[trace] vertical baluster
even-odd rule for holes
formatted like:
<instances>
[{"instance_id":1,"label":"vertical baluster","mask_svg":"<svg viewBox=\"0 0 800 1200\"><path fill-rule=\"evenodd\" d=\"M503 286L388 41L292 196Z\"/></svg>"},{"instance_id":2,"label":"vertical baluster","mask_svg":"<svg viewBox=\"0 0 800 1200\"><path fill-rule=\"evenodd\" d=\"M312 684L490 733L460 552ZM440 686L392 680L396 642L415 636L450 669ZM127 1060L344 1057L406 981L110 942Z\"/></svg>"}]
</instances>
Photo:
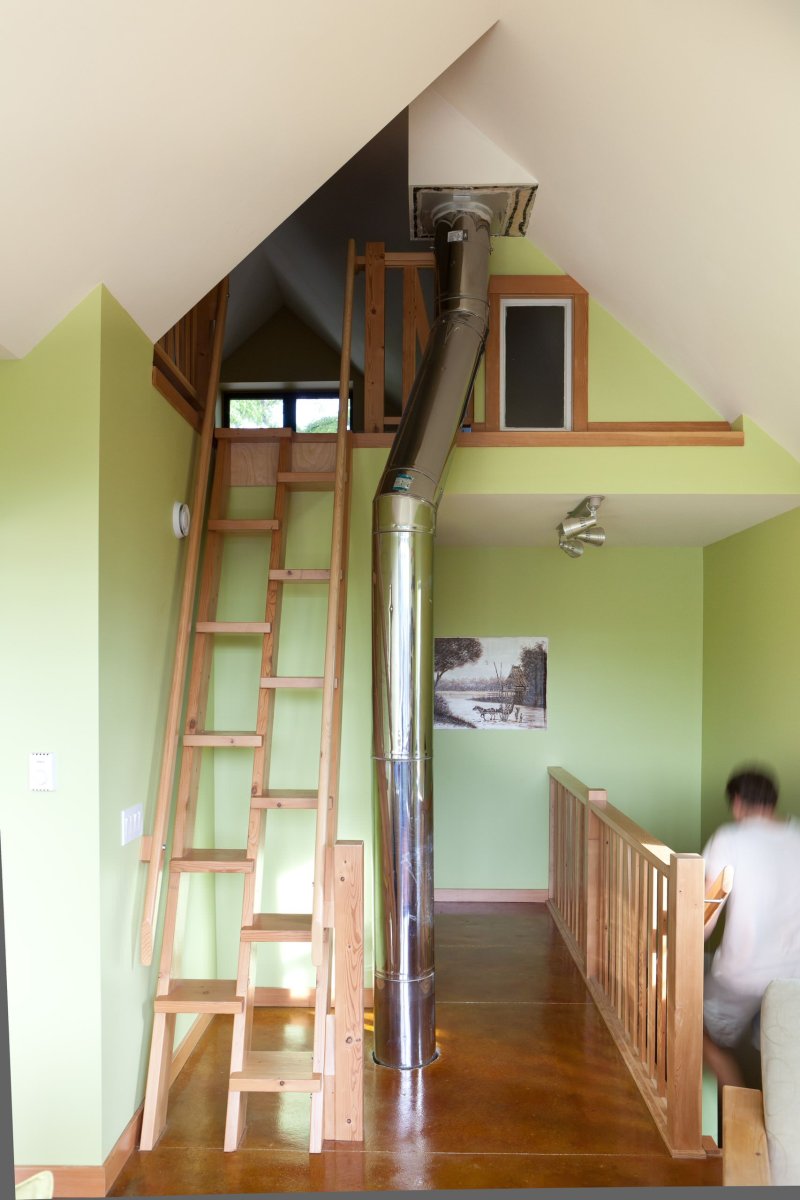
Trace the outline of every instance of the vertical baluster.
<instances>
[{"instance_id":1,"label":"vertical baluster","mask_svg":"<svg viewBox=\"0 0 800 1200\"><path fill-rule=\"evenodd\" d=\"M637 937L639 962L638 969L638 1011L639 1033L638 1045L640 1061L644 1064L647 1059L647 976L648 936L648 887L647 882L649 867L642 855L639 861L639 891L640 899L639 922Z\"/></svg>"},{"instance_id":2,"label":"vertical baluster","mask_svg":"<svg viewBox=\"0 0 800 1200\"><path fill-rule=\"evenodd\" d=\"M668 877L659 871L658 878L658 978L657 1001L657 1047L656 1051L657 1065L656 1083L658 1096L666 1095L666 1074L667 962L668 947L667 942L667 915Z\"/></svg>"}]
</instances>

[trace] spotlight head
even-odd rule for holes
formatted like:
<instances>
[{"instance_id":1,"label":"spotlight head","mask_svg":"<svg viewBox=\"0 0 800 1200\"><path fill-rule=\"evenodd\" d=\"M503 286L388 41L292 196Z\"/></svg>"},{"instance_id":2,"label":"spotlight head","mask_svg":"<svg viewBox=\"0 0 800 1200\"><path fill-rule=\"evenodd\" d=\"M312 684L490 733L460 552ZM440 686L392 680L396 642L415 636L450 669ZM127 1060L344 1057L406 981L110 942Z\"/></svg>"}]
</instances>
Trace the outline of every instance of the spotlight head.
<instances>
[{"instance_id":1,"label":"spotlight head","mask_svg":"<svg viewBox=\"0 0 800 1200\"><path fill-rule=\"evenodd\" d=\"M591 514L573 515L571 514L564 518L561 524L558 528L559 536L563 538L573 538L584 531L593 527L596 523L596 516L592 513Z\"/></svg>"},{"instance_id":2,"label":"spotlight head","mask_svg":"<svg viewBox=\"0 0 800 1200\"><path fill-rule=\"evenodd\" d=\"M593 528L580 532L575 535L581 542L595 546L601 546L605 543L606 537L606 533L604 529L598 525Z\"/></svg>"},{"instance_id":3,"label":"spotlight head","mask_svg":"<svg viewBox=\"0 0 800 1200\"><path fill-rule=\"evenodd\" d=\"M562 537L559 542L559 547L569 556L573 558L579 558L584 552L584 546L577 541L567 538Z\"/></svg>"}]
</instances>

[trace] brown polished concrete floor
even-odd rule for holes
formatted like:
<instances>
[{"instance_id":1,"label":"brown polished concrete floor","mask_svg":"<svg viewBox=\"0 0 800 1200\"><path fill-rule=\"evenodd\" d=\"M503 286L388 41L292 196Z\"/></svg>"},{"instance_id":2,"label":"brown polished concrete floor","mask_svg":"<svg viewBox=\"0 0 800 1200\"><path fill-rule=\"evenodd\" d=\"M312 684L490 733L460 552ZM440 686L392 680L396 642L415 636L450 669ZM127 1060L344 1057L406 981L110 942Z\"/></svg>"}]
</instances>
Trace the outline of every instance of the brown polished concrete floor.
<instances>
[{"instance_id":1,"label":"brown polished concrete floor","mask_svg":"<svg viewBox=\"0 0 800 1200\"><path fill-rule=\"evenodd\" d=\"M671 1159L544 905L437 905L436 931L438 1061L422 1071L395 1072L367 1063L365 1071L365 1142L356 1149L329 1146L319 1156L307 1154L310 1098L299 1095L250 1095L246 1132L239 1152L222 1152L231 1033L231 1019L217 1017L171 1089L167 1128L154 1152L132 1154L110 1194L129 1196L264 1192L417 1189L721 1185L721 1158L689 1162ZM311 1014L305 1010L257 1010L253 1048L311 1047Z\"/></svg>"}]
</instances>

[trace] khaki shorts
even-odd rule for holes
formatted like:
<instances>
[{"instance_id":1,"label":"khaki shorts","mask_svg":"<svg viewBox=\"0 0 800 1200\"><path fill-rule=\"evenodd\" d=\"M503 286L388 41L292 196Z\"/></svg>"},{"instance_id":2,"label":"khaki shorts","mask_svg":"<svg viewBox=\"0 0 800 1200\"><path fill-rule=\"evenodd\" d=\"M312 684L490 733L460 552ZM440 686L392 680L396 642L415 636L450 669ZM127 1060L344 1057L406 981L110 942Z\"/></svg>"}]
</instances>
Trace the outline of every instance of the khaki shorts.
<instances>
[{"instance_id":1,"label":"khaki shorts","mask_svg":"<svg viewBox=\"0 0 800 1200\"><path fill-rule=\"evenodd\" d=\"M738 1044L742 1037L752 1029L753 1022L760 1010L762 999L762 994L746 994L732 988L723 980L710 974L705 975L704 986L703 1012L704 1026L712 1041L717 1045L730 1048Z\"/></svg>"}]
</instances>

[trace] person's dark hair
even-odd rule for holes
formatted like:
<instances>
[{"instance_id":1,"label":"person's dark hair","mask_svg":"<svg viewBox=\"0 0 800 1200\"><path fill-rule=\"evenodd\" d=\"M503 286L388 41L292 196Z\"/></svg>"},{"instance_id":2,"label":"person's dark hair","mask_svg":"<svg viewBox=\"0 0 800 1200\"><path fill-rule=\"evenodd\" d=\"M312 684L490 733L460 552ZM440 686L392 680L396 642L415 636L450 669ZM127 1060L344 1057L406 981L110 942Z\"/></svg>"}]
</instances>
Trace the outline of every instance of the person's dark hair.
<instances>
[{"instance_id":1,"label":"person's dark hair","mask_svg":"<svg viewBox=\"0 0 800 1200\"><path fill-rule=\"evenodd\" d=\"M778 800L778 788L776 779L770 774L761 769L757 770L751 769L738 772L731 776L726 785L726 793L729 804L738 796L748 808L774 808Z\"/></svg>"}]
</instances>

